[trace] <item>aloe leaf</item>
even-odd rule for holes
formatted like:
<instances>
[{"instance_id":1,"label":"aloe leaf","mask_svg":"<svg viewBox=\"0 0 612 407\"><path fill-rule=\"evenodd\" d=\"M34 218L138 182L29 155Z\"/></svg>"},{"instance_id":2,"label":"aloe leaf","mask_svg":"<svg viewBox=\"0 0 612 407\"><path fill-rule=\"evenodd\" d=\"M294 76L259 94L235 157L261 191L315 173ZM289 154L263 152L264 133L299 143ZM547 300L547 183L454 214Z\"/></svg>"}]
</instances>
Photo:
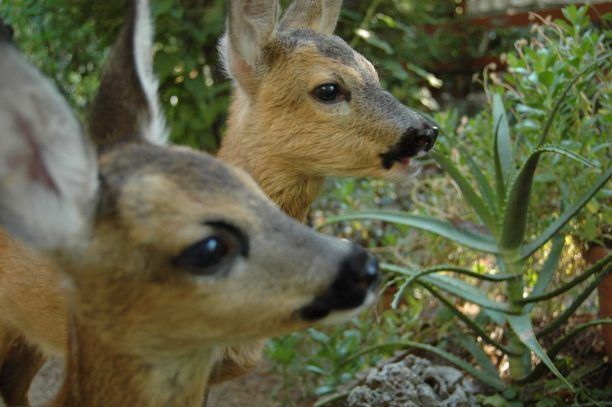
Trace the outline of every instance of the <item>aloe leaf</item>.
<instances>
[{"instance_id":1,"label":"aloe leaf","mask_svg":"<svg viewBox=\"0 0 612 407\"><path fill-rule=\"evenodd\" d=\"M495 150L497 155L497 159L501 171L501 175L504 180L508 180L512 171L513 159L509 125L502 99L500 94L494 93L492 101L492 106L493 120L495 131Z\"/></svg>"},{"instance_id":2,"label":"aloe leaf","mask_svg":"<svg viewBox=\"0 0 612 407\"><path fill-rule=\"evenodd\" d=\"M343 365L349 363L358 358L367 354L381 350L390 350L406 348L414 348L430 352L446 360L474 377L490 387L498 391L503 391L508 385L496 375L492 375L476 368L467 362L448 352L433 346L413 341L406 340L406 341L391 342L366 348L352 355L341 362Z\"/></svg>"},{"instance_id":3,"label":"aloe leaf","mask_svg":"<svg viewBox=\"0 0 612 407\"><path fill-rule=\"evenodd\" d=\"M405 291L412 281L411 279L406 279L401 285L398 289L393 298L393 300L391 304L392 309L397 309L399 303L403 297L405 292Z\"/></svg>"},{"instance_id":4,"label":"aloe leaf","mask_svg":"<svg viewBox=\"0 0 612 407\"><path fill-rule=\"evenodd\" d=\"M419 280L425 282L465 300L479 305L485 308L496 310L506 313L513 312L512 307L506 303L492 301L483 293L474 287L460 280L444 275L430 275L421 276ZM388 263L382 263L380 267L384 270L405 275L409 277L417 276L418 272Z\"/></svg>"},{"instance_id":5,"label":"aloe leaf","mask_svg":"<svg viewBox=\"0 0 612 407\"><path fill-rule=\"evenodd\" d=\"M423 230L428 231L456 242L465 246L481 251L495 254L499 252L497 245L491 236L483 235L460 229L448 222L433 217L408 214L403 212L389 211L363 211L328 217L323 225L350 220L376 220L388 222L396 224L414 227Z\"/></svg>"},{"instance_id":6,"label":"aloe leaf","mask_svg":"<svg viewBox=\"0 0 612 407\"><path fill-rule=\"evenodd\" d=\"M511 184L506 202L506 208L504 216L500 242L501 249L505 251L512 251L518 248L522 242L525 234L530 194L534 175L538 165L540 157L543 153L548 152L558 153L589 165L589 161L570 151L557 146L544 146L532 152L516 176Z\"/></svg>"},{"instance_id":7,"label":"aloe leaf","mask_svg":"<svg viewBox=\"0 0 612 407\"><path fill-rule=\"evenodd\" d=\"M490 344L508 355L514 355L516 354L502 344L490 338L487 332L470 318L464 314L451 302L448 299L441 295L429 285L424 283L419 283L425 288L444 305L458 318L467 325L469 329L473 331L473 333L482 338L483 342Z\"/></svg>"},{"instance_id":8,"label":"aloe leaf","mask_svg":"<svg viewBox=\"0 0 612 407\"><path fill-rule=\"evenodd\" d=\"M536 295L532 294L526 298L516 301L520 304L535 303L553 298L569 290L587 279L594 274L604 269L612 260L612 254L599 261L591 267L589 269L562 286L545 294Z\"/></svg>"},{"instance_id":9,"label":"aloe leaf","mask_svg":"<svg viewBox=\"0 0 612 407\"><path fill-rule=\"evenodd\" d=\"M566 97L568 93L574 85L582 76L595 69L601 65L608 62L611 56L612 58L612 53L609 53L597 59L577 73L567 85L557 99L555 104L553 107L546 123L543 131L538 141L538 145L540 146L544 144L553 122L562 104L566 101Z\"/></svg>"},{"instance_id":10,"label":"aloe leaf","mask_svg":"<svg viewBox=\"0 0 612 407\"><path fill-rule=\"evenodd\" d=\"M495 216L497 212L496 199L495 194L491 186L484 173L476 162L463 146L459 144L457 147L466 162L478 184L481 194L486 203Z\"/></svg>"},{"instance_id":11,"label":"aloe leaf","mask_svg":"<svg viewBox=\"0 0 612 407\"><path fill-rule=\"evenodd\" d=\"M516 278L517 274L483 274L461 267L445 264L419 270L411 271L406 270L406 273L410 273L410 274L406 281L410 284L419 278L426 275L446 271L453 272L478 279L488 281L498 282L507 281Z\"/></svg>"},{"instance_id":12,"label":"aloe leaf","mask_svg":"<svg viewBox=\"0 0 612 407\"><path fill-rule=\"evenodd\" d=\"M519 315L521 316L510 315L506 316L506 317L512 330L514 331L522 343L536 355L548 368L556 376L571 390L574 391L573 387L564 377L557 368L538 342L534 333L532 324L529 315Z\"/></svg>"},{"instance_id":13,"label":"aloe leaf","mask_svg":"<svg viewBox=\"0 0 612 407\"><path fill-rule=\"evenodd\" d=\"M462 192L464 198L476 213L481 220L487 227L492 234L497 235L497 225L492 212L490 208L483 199L476 192L470 183L462 174L452 162L452 161L443 155L436 152L431 152L430 154L442 168L457 184Z\"/></svg>"},{"instance_id":14,"label":"aloe leaf","mask_svg":"<svg viewBox=\"0 0 612 407\"><path fill-rule=\"evenodd\" d=\"M482 349L479 345L472 337L465 335L457 335L453 337L453 340L457 342L467 350L472 356L485 373L489 374L493 376L497 376L498 374L497 370L487 355Z\"/></svg>"},{"instance_id":15,"label":"aloe leaf","mask_svg":"<svg viewBox=\"0 0 612 407\"><path fill-rule=\"evenodd\" d=\"M497 148L498 142L498 138L499 130L501 126L501 121L495 122L494 131L493 159L495 174L495 187L497 198L497 205L500 211L502 211L505 205L506 191L506 181L502 167L500 156Z\"/></svg>"},{"instance_id":16,"label":"aloe leaf","mask_svg":"<svg viewBox=\"0 0 612 407\"><path fill-rule=\"evenodd\" d=\"M544 292L550 283L557 269L558 265L563 249L565 241L563 236L556 236L553 241L549 254L538 274L537 281L531 293L532 296L539 296ZM536 304L528 304L525 308L528 314Z\"/></svg>"},{"instance_id":17,"label":"aloe leaf","mask_svg":"<svg viewBox=\"0 0 612 407\"><path fill-rule=\"evenodd\" d=\"M582 194L581 193L582 198L571 206L567 210L548 226L540 236L531 242L525 245L520 248L520 260L527 258L542 246L574 217L595 195L599 190L605 186L612 176L612 168L609 168L599 177L595 183L589 190Z\"/></svg>"},{"instance_id":18,"label":"aloe leaf","mask_svg":"<svg viewBox=\"0 0 612 407\"><path fill-rule=\"evenodd\" d=\"M576 310L590 295L599 285L606 275L612 271L612 266L608 265L604 271L596 276L580 293L566 309L566 310L547 326L536 334L539 339L555 331L569 319L573 315Z\"/></svg>"},{"instance_id":19,"label":"aloe leaf","mask_svg":"<svg viewBox=\"0 0 612 407\"><path fill-rule=\"evenodd\" d=\"M579 333L592 326L606 324L612 324L612 318L605 318L591 321L587 323L579 325L570 332L565 335L559 340L553 344L547 353L549 358L553 360L556 356L569 341ZM516 381L519 384L523 384L535 382L546 374L548 370L544 363L540 363L526 376Z\"/></svg>"},{"instance_id":20,"label":"aloe leaf","mask_svg":"<svg viewBox=\"0 0 612 407\"><path fill-rule=\"evenodd\" d=\"M507 322L503 313L496 311L488 309L483 309L483 313L487 316L495 323L500 326L504 326Z\"/></svg>"}]
</instances>

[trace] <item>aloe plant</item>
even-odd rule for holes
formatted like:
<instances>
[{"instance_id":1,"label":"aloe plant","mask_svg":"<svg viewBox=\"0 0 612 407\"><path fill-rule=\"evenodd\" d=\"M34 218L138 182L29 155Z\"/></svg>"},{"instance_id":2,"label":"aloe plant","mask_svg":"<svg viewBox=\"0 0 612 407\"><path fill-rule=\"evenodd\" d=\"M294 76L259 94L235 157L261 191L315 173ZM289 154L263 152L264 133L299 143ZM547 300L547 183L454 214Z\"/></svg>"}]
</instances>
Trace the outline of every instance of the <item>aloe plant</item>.
<instances>
[{"instance_id":1,"label":"aloe plant","mask_svg":"<svg viewBox=\"0 0 612 407\"><path fill-rule=\"evenodd\" d=\"M612 319L595 320L584 326L580 326L559 340L546 352L538 340L551 334L567 320L612 269L612 256L608 256L559 288L548 290L558 266L564 243L562 229L612 178L612 167L600 168L585 158L561 146L546 143L549 130L569 89L587 73L610 62L609 54L597 60L575 75L558 98L534 148L526 158L520 159L514 151L508 120L501 95L495 92L492 97L492 127L491 131L493 154L490 173L495 175L492 184L485 175L484 171L461 146L459 151L467 163L468 172L463 172L445 155L435 150L431 155L442 169L452 178L460 189L464 199L488 232L478 233L457 228L451 223L438 218L391 211L364 211L328 218L326 223L350 220L376 220L414 227L436 234L476 251L492 254L496 257L498 273L481 274L455 265L441 265L422 270L413 270L393 264L382 264L383 269L405 277L396 295L393 305L397 305L409 285L417 284L427 290L453 312L475 335L507 356L510 364L509 373L513 383L522 384L536 380L550 370L570 388L572 387L555 365L554 359L559 350L572 336L591 325L612 323ZM528 240L526 234L530 210L529 203L535 174L543 154L556 154L578 162L600 174L594 184L587 188L533 239ZM414 342L403 342L384 344L379 347L411 347L431 351L453 363L495 389L503 390L506 386L475 341L466 340L465 346L481 365L479 369L440 349ZM553 299L579 284L590 279L589 283L560 316L536 331L532 323L531 314L535 304ZM479 305L504 332L502 342L492 339L486 328L462 313L444 292L466 301ZM538 274L537 282L528 296L524 297L529 258L551 240L551 248ZM500 285L505 295L505 301L491 300L487 294L448 273L470 276ZM541 362L533 367L531 355L536 356Z\"/></svg>"}]
</instances>

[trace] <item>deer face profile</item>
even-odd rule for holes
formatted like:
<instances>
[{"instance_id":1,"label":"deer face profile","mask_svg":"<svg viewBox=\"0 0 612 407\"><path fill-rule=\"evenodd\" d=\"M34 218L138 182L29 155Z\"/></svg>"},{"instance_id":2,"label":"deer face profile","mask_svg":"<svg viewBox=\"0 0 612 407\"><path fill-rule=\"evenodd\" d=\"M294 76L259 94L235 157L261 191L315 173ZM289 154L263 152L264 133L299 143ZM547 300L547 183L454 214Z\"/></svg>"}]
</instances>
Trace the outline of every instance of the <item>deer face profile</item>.
<instances>
[{"instance_id":1,"label":"deer face profile","mask_svg":"<svg viewBox=\"0 0 612 407\"><path fill-rule=\"evenodd\" d=\"M226 35L222 39L220 47L226 70L235 82L228 126L219 154L252 174L268 195L288 213L295 217L303 217L326 176L368 176L392 178L405 174L410 158L425 152L433 147L438 131L437 127L420 114L406 107L381 87L377 72L371 63L339 37L333 35L341 5L341 0L295 0L281 19L277 0L241 1L231 1Z\"/></svg>"}]
</instances>

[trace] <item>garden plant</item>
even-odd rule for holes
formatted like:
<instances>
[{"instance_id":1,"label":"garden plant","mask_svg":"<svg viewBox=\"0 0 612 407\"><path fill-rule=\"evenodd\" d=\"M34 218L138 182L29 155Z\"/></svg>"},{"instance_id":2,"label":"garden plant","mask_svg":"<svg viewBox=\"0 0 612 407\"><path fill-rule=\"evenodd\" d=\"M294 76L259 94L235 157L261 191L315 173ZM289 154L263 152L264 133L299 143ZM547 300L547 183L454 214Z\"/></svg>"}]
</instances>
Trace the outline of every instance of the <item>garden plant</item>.
<instances>
[{"instance_id":1,"label":"garden plant","mask_svg":"<svg viewBox=\"0 0 612 407\"><path fill-rule=\"evenodd\" d=\"M416 228L436 234L471 250L495 257L494 266L484 272L460 265L443 264L419 270L390 263L383 264L383 268L393 275L392 283L398 287L392 306L398 306L412 285L419 285L440 301L471 331L473 338L464 337L462 341L478 367L439 347L413 341L402 341L378 344L349 356L355 358L367 353L389 348L415 348L431 352L458 366L495 390L503 391L507 385L482 349L482 345L490 345L502 353L509 363L508 380L518 386L536 381L551 370L570 390L574 387L561 373L555 363L555 356L574 336L593 325L612 323L610 318L596 319L576 327L544 350L541 340L556 333L585 301L612 268L612 256L608 256L562 284L551 289L556 274L562 274L559 264L566 238L566 225L577 220L580 212L603 189L609 186L612 170L608 162L610 142L605 139L609 126L609 78L607 74L612 56L605 44L606 34L589 28L586 9L570 6L563 11L568 22L549 23L545 34L557 29L558 39L546 38L544 45L509 57L510 70L524 79L499 80L487 87L491 103L489 135L478 134L489 141L489 152L484 156L459 137L448 134L445 144L431 155L437 164L455 183L460 190L465 204L480 223L469 230L445 219L409 213L377 210L361 211L328 218L327 223L351 220L376 220ZM534 327L533 310L538 304L555 300L583 282L587 282L559 315L546 324ZM535 192L549 199L556 196L549 184L537 183L536 173L543 166L560 191L557 216L536 220L543 215L530 203ZM574 176L557 160L542 164L546 155L560 156L584 166ZM480 307L482 314L477 319L467 315L447 294ZM578 98L584 98L596 108L587 115L574 115L580 108ZM581 139L565 140L562 132L576 136L566 128L580 123ZM489 282L485 291L465 281L464 277ZM589 153L599 150L594 159L587 158L567 146ZM504 100L513 107L515 123L504 105ZM537 267L535 284L530 284L533 267ZM504 331L501 338L492 338L495 329ZM528 129L529 134L511 134ZM490 291L503 294L492 298Z\"/></svg>"}]
</instances>

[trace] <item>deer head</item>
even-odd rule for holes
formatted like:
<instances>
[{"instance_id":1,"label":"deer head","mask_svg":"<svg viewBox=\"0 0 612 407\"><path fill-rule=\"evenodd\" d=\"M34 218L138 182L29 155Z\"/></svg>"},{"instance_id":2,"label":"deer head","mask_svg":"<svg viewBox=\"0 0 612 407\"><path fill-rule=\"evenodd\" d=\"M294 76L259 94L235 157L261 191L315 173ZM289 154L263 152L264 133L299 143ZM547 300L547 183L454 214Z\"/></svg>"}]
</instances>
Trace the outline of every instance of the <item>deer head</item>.
<instances>
[{"instance_id":1,"label":"deer head","mask_svg":"<svg viewBox=\"0 0 612 407\"><path fill-rule=\"evenodd\" d=\"M377 73L372 64L340 38L333 34L341 8L341 0L295 0L280 19L278 0L231 0L226 33L219 45L226 70L234 82L234 96L228 129L219 154L247 169L274 199L276 184L292 182L303 186L305 179L329 176L359 176L392 177L404 174L409 159L432 148L437 135L437 127L418 113L404 106L381 87Z\"/></svg>"}]
</instances>

